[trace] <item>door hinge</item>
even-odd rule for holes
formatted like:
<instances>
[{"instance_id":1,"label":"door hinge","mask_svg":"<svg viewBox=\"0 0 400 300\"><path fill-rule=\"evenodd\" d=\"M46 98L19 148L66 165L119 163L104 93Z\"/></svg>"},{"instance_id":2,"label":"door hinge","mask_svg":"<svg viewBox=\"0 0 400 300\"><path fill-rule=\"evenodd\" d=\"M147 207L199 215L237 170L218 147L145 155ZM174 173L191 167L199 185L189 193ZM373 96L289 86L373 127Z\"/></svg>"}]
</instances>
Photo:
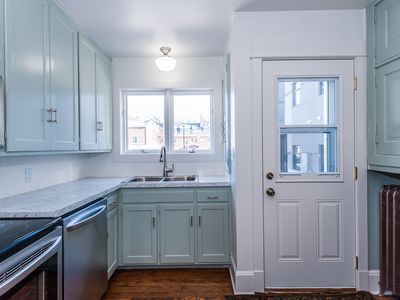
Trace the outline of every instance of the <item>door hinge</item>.
<instances>
[{"instance_id":1,"label":"door hinge","mask_svg":"<svg viewBox=\"0 0 400 300\"><path fill-rule=\"evenodd\" d=\"M356 165L354 168L354 180L358 180L358 168Z\"/></svg>"},{"instance_id":2,"label":"door hinge","mask_svg":"<svg viewBox=\"0 0 400 300\"><path fill-rule=\"evenodd\" d=\"M375 73L375 87L378 87L378 77Z\"/></svg>"},{"instance_id":3,"label":"door hinge","mask_svg":"<svg viewBox=\"0 0 400 300\"><path fill-rule=\"evenodd\" d=\"M356 89L357 91L358 81L357 77L354 77L353 80L353 88L354 92Z\"/></svg>"},{"instance_id":4,"label":"door hinge","mask_svg":"<svg viewBox=\"0 0 400 300\"><path fill-rule=\"evenodd\" d=\"M357 256L355 256L355 269L358 270L359 268L359 257Z\"/></svg>"},{"instance_id":5,"label":"door hinge","mask_svg":"<svg viewBox=\"0 0 400 300\"><path fill-rule=\"evenodd\" d=\"M373 11L374 17L374 24L378 23L377 22L377 15L375 7L374 9L374 13Z\"/></svg>"}]
</instances>

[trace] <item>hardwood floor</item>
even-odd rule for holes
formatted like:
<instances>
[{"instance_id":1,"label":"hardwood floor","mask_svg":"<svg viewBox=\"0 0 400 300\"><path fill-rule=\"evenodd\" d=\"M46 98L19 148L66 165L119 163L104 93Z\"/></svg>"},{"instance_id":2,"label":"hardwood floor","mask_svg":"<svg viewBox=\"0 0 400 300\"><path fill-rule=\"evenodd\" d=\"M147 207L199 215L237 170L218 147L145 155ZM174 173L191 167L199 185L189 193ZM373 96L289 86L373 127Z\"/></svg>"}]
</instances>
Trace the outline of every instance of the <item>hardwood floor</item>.
<instances>
[{"instance_id":1,"label":"hardwood floor","mask_svg":"<svg viewBox=\"0 0 400 300\"><path fill-rule=\"evenodd\" d=\"M217 300L222 299L226 295L233 295L230 277L228 269L153 269L149 270L143 269L141 270L117 270L110 280L109 287L102 300L106 300L151 299L163 299L167 298L188 300L197 299Z\"/></svg>"}]
</instances>

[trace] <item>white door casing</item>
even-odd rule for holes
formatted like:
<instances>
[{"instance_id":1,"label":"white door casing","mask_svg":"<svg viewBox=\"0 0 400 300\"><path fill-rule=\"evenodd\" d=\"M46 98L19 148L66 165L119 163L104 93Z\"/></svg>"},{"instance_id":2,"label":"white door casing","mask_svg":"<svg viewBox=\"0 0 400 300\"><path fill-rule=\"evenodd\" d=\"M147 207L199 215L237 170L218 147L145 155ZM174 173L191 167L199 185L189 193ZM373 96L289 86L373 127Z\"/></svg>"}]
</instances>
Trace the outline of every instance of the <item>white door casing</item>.
<instances>
[{"instance_id":1,"label":"white door casing","mask_svg":"<svg viewBox=\"0 0 400 300\"><path fill-rule=\"evenodd\" d=\"M264 189L273 188L276 194L271 197L264 194L264 216L265 286L269 288L296 287L355 287L354 259L355 255L355 197L353 171L354 165L354 102L353 79L354 68L352 60L293 60L291 61L263 61L263 161L264 175L270 172L274 174L273 179L264 178ZM281 172L280 147L280 131L283 127L278 125L278 79L292 79L305 79L303 80L325 78L334 79L336 99L334 129L322 129L326 131L333 130L337 141L335 169L322 172L303 172L304 161L310 157L299 152L297 168L293 159L292 168L302 170L298 172ZM289 127L289 131L294 129Z\"/></svg>"}]
</instances>

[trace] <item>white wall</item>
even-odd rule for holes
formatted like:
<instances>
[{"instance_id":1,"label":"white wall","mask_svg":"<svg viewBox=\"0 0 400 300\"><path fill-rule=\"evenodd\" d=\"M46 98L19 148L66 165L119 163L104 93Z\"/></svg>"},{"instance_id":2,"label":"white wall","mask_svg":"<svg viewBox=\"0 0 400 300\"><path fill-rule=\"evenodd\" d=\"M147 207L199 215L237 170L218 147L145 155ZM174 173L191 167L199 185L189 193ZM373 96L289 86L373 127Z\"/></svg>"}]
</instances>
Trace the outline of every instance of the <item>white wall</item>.
<instances>
[{"instance_id":1,"label":"white wall","mask_svg":"<svg viewBox=\"0 0 400 300\"><path fill-rule=\"evenodd\" d=\"M124 89L178 88L212 88L214 92L216 135L215 143L217 156L211 161L201 161L194 158L189 161L182 161L178 157L170 156L169 163L175 162L175 174L224 175L222 139L222 82L224 74L223 57L181 57L177 58L177 66L173 72L162 72L157 69L153 58L136 57L138 58L114 58L112 63L113 91L113 153L97 155L90 159L90 167L96 176L123 176L146 175L159 175L162 171L162 165L158 160L160 155L144 154L139 154L134 157L127 155L120 155L121 119L122 109L121 104L120 91Z\"/></svg>"},{"instance_id":2,"label":"white wall","mask_svg":"<svg viewBox=\"0 0 400 300\"><path fill-rule=\"evenodd\" d=\"M243 292L262 291L264 286L263 247L262 243L263 229L263 183L261 133L262 115L262 101L256 101L252 89L253 82L261 79L261 67L260 60L250 58L264 57L269 59L280 58L335 57L358 57L366 55L365 36L365 10L337 11L236 12L234 16L230 45L232 77L232 100L234 104L234 124L233 151L234 155L232 180L233 205L236 222L233 229L233 233L236 244L232 250L233 254L233 263L236 267L234 280L236 291ZM252 66L257 66L260 70L252 70Z\"/></svg>"},{"instance_id":3,"label":"white wall","mask_svg":"<svg viewBox=\"0 0 400 300\"><path fill-rule=\"evenodd\" d=\"M88 176L90 173L85 167L88 155L84 154L73 154L71 155L56 155L32 156L0 157L0 198L31 191L37 189L47 187L53 185L75 180ZM25 168L32 168L32 182L25 183Z\"/></svg>"}]
</instances>

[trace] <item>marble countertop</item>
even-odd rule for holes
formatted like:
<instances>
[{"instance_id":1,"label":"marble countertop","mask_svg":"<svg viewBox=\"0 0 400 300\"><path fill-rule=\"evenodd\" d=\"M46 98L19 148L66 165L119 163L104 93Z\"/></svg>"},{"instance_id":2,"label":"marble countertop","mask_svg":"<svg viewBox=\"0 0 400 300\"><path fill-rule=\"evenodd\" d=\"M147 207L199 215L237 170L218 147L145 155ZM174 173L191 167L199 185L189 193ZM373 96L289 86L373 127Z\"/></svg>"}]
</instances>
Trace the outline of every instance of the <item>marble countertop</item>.
<instances>
[{"instance_id":1,"label":"marble countertop","mask_svg":"<svg viewBox=\"0 0 400 300\"><path fill-rule=\"evenodd\" d=\"M117 190L120 188L142 188L165 187L219 187L230 186L230 178L225 176L201 177L195 182L166 182L162 183L152 182L138 182L126 183L127 178L86 178L45 188L30 192L0 199L0 218L52 218L59 217Z\"/></svg>"}]
</instances>

